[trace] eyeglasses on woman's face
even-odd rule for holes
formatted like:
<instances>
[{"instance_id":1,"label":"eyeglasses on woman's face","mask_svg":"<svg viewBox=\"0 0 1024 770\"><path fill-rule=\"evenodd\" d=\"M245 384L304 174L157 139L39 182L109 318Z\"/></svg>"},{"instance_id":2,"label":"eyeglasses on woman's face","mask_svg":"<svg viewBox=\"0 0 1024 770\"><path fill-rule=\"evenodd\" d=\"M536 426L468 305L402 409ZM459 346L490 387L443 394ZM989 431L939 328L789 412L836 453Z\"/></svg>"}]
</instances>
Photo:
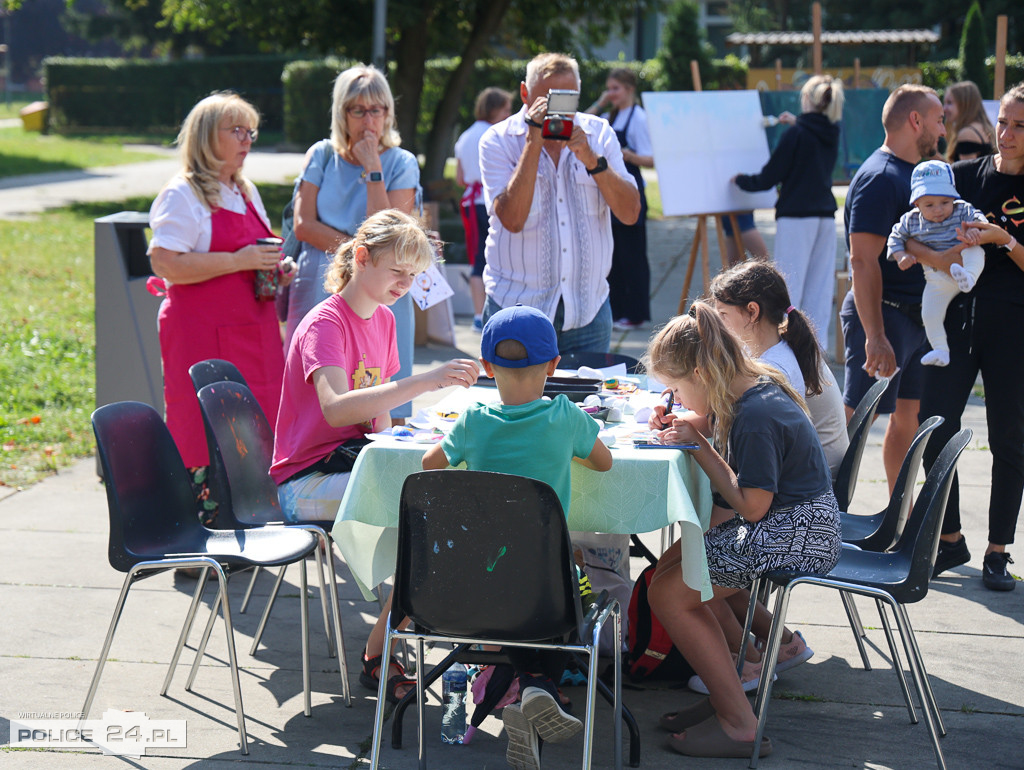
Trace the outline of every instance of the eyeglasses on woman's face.
<instances>
[{"instance_id":1,"label":"eyeglasses on woman's face","mask_svg":"<svg viewBox=\"0 0 1024 770\"><path fill-rule=\"evenodd\" d=\"M230 133L240 142L244 143L247 139L252 142L255 142L258 136L258 129L250 128L240 125L224 128L220 129Z\"/></svg>"},{"instance_id":2,"label":"eyeglasses on woman's face","mask_svg":"<svg viewBox=\"0 0 1024 770\"><path fill-rule=\"evenodd\" d=\"M348 106L346 110L347 115L357 119L361 119L369 114L372 118L379 118L385 116L388 112L388 108L380 105L367 108L359 105Z\"/></svg>"}]
</instances>

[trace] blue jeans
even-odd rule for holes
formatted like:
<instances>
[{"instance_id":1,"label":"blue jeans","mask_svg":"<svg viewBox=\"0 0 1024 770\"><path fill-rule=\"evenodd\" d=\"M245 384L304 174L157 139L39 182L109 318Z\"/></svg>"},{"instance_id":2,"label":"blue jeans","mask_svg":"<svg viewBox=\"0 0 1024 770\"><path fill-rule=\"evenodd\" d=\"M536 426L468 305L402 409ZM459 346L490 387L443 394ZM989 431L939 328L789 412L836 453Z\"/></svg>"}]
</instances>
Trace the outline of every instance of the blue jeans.
<instances>
[{"instance_id":1,"label":"blue jeans","mask_svg":"<svg viewBox=\"0 0 1024 770\"><path fill-rule=\"evenodd\" d=\"M610 302L606 299L594 319L585 326L568 330L562 330L564 319L564 305L560 299L553 324L556 331L560 355L577 352L594 352L607 353L610 347L612 328L612 316ZM488 294L481 317L485 326L490 316L502 309Z\"/></svg>"}]
</instances>

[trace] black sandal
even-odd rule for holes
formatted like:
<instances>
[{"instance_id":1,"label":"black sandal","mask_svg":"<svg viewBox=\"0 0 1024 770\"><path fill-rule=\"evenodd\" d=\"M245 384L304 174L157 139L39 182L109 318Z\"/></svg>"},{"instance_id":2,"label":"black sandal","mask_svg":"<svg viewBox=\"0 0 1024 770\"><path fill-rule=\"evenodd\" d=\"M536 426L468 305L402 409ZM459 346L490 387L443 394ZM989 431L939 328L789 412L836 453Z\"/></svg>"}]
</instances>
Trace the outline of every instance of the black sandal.
<instances>
[{"instance_id":1,"label":"black sandal","mask_svg":"<svg viewBox=\"0 0 1024 770\"><path fill-rule=\"evenodd\" d=\"M380 670L382 666L382 656L367 657L365 649L362 654L362 670L359 677L360 684L374 692L378 692L380 677ZM388 671L392 665L398 667L401 673L391 676L387 681L385 694L387 703L397 704L401 700L396 693L399 687L410 686L415 689L416 680L405 676L404 667L392 655L389 660Z\"/></svg>"}]
</instances>

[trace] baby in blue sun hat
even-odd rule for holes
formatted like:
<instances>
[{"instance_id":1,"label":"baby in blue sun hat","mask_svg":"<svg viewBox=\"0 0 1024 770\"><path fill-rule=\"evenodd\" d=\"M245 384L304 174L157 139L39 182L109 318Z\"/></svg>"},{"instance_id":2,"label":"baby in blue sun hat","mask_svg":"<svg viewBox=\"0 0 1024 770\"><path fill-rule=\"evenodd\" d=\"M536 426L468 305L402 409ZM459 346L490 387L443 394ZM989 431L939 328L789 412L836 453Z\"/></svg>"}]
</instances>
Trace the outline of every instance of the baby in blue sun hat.
<instances>
[{"instance_id":1,"label":"baby in blue sun hat","mask_svg":"<svg viewBox=\"0 0 1024 770\"><path fill-rule=\"evenodd\" d=\"M918 261L905 251L906 240L912 238L937 251L942 251L963 243L958 237L958 230L964 222L988 220L971 205L958 197L951 166L941 161L925 161L912 171L910 203L914 206L895 224L887 240L888 258L896 261L901 270L907 270ZM963 265L952 264L948 273L923 265L926 283L922 298L922 318L927 338L932 348L921 360L923 365L944 366L949 365L950 355L943 323L948 306L957 293L971 291L985 266L984 251L978 243L978 230L967 228L963 236L973 243L961 252Z\"/></svg>"}]
</instances>

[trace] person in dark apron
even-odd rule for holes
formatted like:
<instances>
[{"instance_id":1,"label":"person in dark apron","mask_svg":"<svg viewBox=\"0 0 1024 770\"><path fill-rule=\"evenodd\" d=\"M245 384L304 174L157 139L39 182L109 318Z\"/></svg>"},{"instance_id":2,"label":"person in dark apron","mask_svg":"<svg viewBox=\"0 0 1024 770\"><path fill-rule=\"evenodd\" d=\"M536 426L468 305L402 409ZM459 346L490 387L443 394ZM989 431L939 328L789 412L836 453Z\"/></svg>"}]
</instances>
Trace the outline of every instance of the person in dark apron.
<instances>
[{"instance_id":1,"label":"person in dark apron","mask_svg":"<svg viewBox=\"0 0 1024 770\"><path fill-rule=\"evenodd\" d=\"M620 331L639 328L650 319L650 272L647 254L646 230L647 202L640 167L653 168L653 155L645 111L637 102L637 77L631 69L617 68L610 71L606 83L606 88L599 100L586 111L592 114L600 114L610 122L621 145L626 168L635 179L641 200L641 211L636 223L628 226L612 216L612 227L614 242L612 265L608 278L610 293L609 297L614 321L613 328ZM600 112L605 106L610 106L610 111Z\"/></svg>"},{"instance_id":2,"label":"person in dark apron","mask_svg":"<svg viewBox=\"0 0 1024 770\"><path fill-rule=\"evenodd\" d=\"M162 190L149 210L153 237L148 248L152 267L159 279L153 289L165 291L158 318L163 373L166 422L184 462L192 476L201 517L206 525L214 522L217 502L209 499L205 479L209 459L203 423L188 370L192 364L215 357L236 364L272 425L276 421L284 366L283 346L272 295L257 297L257 271L268 271L282 283L290 282L293 272L281 272L279 245L257 245L257 239L274 235L257 190L240 172L257 134L258 114L253 107L235 94L214 94L197 103L184 122L178 140L184 168Z\"/></svg>"}]
</instances>

